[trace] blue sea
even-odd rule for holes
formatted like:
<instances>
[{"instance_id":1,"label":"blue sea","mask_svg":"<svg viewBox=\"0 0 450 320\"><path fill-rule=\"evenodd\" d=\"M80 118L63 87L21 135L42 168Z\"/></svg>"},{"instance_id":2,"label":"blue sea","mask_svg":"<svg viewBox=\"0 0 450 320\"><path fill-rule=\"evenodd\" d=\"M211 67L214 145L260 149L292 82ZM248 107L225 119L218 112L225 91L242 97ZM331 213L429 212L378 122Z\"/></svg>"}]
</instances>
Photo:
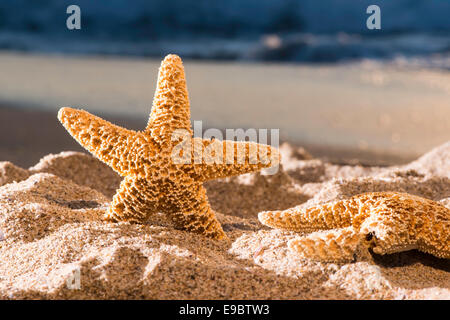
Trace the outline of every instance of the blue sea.
<instances>
[{"instance_id":1,"label":"blue sea","mask_svg":"<svg viewBox=\"0 0 450 320\"><path fill-rule=\"evenodd\" d=\"M450 69L450 0L242 0L31 0L0 0L0 50L87 55L162 56L169 52L178 53L185 58L223 60L268 61L299 63L336 63L368 59L405 62L437 68ZM66 26L68 5L78 5L81 10L81 30L68 30ZM366 25L368 5L379 5L381 12L381 30L369 30Z\"/></svg>"}]
</instances>

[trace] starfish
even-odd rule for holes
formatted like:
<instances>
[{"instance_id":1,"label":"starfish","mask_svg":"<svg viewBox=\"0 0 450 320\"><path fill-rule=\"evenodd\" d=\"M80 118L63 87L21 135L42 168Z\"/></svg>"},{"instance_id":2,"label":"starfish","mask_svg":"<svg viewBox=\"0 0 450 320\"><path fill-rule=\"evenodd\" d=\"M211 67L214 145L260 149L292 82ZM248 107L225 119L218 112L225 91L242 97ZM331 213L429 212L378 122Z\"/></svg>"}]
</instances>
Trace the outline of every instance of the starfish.
<instances>
[{"instance_id":1,"label":"starfish","mask_svg":"<svg viewBox=\"0 0 450 320\"><path fill-rule=\"evenodd\" d=\"M327 203L306 208L299 206L282 211L269 211L259 213L258 217L261 223L271 227L300 232L311 232L310 234L289 241L288 247L302 256L310 259L322 261L330 261L353 260L355 254L365 247L377 254L387 254L415 249L428 253L440 258L450 258L450 210L437 202L417 196L405 193L387 192L375 192L357 195L347 199Z\"/></svg>"},{"instance_id":2,"label":"starfish","mask_svg":"<svg viewBox=\"0 0 450 320\"><path fill-rule=\"evenodd\" d=\"M127 221L141 223L153 214L164 213L176 228L189 231L215 239L227 239L226 235L209 204L203 182L209 180L247 173L278 165L279 161L278 150L267 145L258 144L253 142L221 141L214 139L193 138L190 120L190 107L182 60L176 55L168 55L161 64L152 109L146 129L138 132L120 127L82 110L61 107L57 117L65 128L83 147L124 177L105 215L105 219L111 221Z\"/></svg>"}]
</instances>

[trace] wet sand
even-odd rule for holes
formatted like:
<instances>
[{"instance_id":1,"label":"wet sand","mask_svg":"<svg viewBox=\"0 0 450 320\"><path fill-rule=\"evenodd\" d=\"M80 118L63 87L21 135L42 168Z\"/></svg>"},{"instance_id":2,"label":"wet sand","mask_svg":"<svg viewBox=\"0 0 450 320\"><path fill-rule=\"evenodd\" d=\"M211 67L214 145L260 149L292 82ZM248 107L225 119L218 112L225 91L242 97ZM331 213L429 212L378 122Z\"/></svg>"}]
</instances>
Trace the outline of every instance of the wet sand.
<instances>
[{"instance_id":1,"label":"wet sand","mask_svg":"<svg viewBox=\"0 0 450 320\"><path fill-rule=\"evenodd\" d=\"M24 167L31 166L48 153L58 153L64 150L72 150L86 152L67 132L57 119L56 112L19 108L4 107L0 106L0 161L10 161ZM369 150L364 150L357 148L319 145L305 143L300 145L306 147L312 155L335 163L346 164L382 165L403 164L415 158L410 155L405 155L392 152L380 152ZM135 130L141 130L146 127L147 120L114 115L99 114L104 118L116 124Z\"/></svg>"}]
</instances>

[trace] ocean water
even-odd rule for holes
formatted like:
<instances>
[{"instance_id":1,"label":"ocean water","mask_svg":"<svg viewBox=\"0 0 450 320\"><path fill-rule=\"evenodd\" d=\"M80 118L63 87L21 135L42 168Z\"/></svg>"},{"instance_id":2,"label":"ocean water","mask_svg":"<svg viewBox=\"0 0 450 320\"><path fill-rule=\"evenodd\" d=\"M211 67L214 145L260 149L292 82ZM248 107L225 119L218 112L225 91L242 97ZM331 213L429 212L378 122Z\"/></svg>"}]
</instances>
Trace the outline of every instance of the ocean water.
<instances>
[{"instance_id":1,"label":"ocean water","mask_svg":"<svg viewBox=\"0 0 450 320\"><path fill-rule=\"evenodd\" d=\"M186 58L225 60L271 61L317 63L333 63L367 59L398 62L450 69L450 0L224 0L152 0L0 0L0 50L10 50L72 54L91 54L159 57L169 52L175 52ZM81 30L67 30L66 25L66 8L73 3L81 8ZM381 30L370 30L366 28L367 6L377 4L381 10Z\"/></svg>"}]
</instances>

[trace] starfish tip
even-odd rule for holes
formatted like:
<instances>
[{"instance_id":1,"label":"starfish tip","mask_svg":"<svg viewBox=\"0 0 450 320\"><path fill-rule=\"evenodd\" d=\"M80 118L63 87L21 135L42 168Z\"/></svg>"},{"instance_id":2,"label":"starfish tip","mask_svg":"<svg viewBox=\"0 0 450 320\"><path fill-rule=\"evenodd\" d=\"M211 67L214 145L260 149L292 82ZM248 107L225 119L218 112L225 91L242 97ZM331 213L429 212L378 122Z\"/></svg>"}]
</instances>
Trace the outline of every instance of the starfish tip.
<instances>
[{"instance_id":1,"label":"starfish tip","mask_svg":"<svg viewBox=\"0 0 450 320\"><path fill-rule=\"evenodd\" d=\"M81 111L70 107L62 107L58 112L58 118L64 116L65 116L76 113L76 112Z\"/></svg>"},{"instance_id":2,"label":"starfish tip","mask_svg":"<svg viewBox=\"0 0 450 320\"><path fill-rule=\"evenodd\" d=\"M272 165L279 165L281 162L282 157L280 151L279 153L279 149L272 147L270 147L270 149L272 157Z\"/></svg>"},{"instance_id":3,"label":"starfish tip","mask_svg":"<svg viewBox=\"0 0 450 320\"><path fill-rule=\"evenodd\" d=\"M270 213L269 211L262 211L264 212L260 212L258 213L258 217L259 221L263 224L266 224L267 218L269 217Z\"/></svg>"},{"instance_id":4,"label":"starfish tip","mask_svg":"<svg viewBox=\"0 0 450 320\"><path fill-rule=\"evenodd\" d=\"M170 54L166 55L162 63L162 64L173 63L177 64L182 63L182 59L177 55L175 54Z\"/></svg>"},{"instance_id":5,"label":"starfish tip","mask_svg":"<svg viewBox=\"0 0 450 320\"><path fill-rule=\"evenodd\" d=\"M67 130L67 125L73 121L73 120L78 118L87 112L84 111L68 107L62 107L58 112L57 118L63 125Z\"/></svg>"},{"instance_id":6,"label":"starfish tip","mask_svg":"<svg viewBox=\"0 0 450 320\"><path fill-rule=\"evenodd\" d=\"M62 107L58 112L58 113L57 117L59 121L63 123L65 119L71 115L75 110L69 107Z\"/></svg>"},{"instance_id":7,"label":"starfish tip","mask_svg":"<svg viewBox=\"0 0 450 320\"><path fill-rule=\"evenodd\" d=\"M64 116L64 114L68 111L66 110L70 108L64 107L63 107L59 109L57 116L60 121Z\"/></svg>"}]
</instances>

